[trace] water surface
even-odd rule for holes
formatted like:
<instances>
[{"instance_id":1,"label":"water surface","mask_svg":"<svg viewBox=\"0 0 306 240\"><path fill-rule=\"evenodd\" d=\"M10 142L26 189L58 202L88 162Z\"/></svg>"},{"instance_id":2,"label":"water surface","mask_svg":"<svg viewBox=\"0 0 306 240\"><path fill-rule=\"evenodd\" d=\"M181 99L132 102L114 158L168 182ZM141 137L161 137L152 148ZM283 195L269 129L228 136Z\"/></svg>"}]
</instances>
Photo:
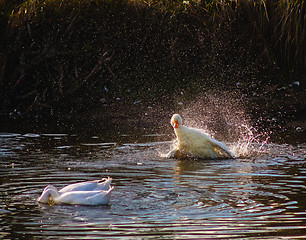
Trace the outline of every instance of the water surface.
<instances>
[{"instance_id":1,"label":"water surface","mask_svg":"<svg viewBox=\"0 0 306 240\"><path fill-rule=\"evenodd\" d=\"M187 160L166 159L161 155L171 149L172 141L166 136L153 134L138 136L123 135L108 139L101 136L82 136L67 134L24 134L0 133L0 238L9 239L146 239L238 238L269 239L276 237L281 238L305 238L306 226L306 145L297 146L272 144L260 145L253 144L251 148L261 150L236 159L195 161ZM46 185L51 184L59 188L75 182L98 179L108 176L112 177L115 188L109 206L79 206L38 204L37 199Z\"/></svg>"}]
</instances>

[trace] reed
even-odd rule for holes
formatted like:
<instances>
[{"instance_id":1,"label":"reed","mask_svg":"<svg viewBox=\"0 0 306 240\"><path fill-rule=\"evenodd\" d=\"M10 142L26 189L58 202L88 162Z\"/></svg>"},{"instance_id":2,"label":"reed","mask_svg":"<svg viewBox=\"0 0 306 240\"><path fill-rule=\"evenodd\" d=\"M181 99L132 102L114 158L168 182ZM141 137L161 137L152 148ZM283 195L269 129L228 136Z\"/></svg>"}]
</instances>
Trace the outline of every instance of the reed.
<instances>
[{"instance_id":1,"label":"reed","mask_svg":"<svg viewBox=\"0 0 306 240\"><path fill-rule=\"evenodd\" d=\"M306 13L306 6L305 1L283 0L279 0L277 5L275 9L275 15L274 19L275 23L274 34L274 38L273 38L276 47L279 47L281 54L288 65L291 62L299 64L306 69Z\"/></svg>"},{"instance_id":2,"label":"reed","mask_svg":"<svg viewBox=\"0 0 306 240\"><path fill-rule=\"evenodd\" d=\"M265 46L262 53L269 59L272 59L271 54L276 54L281 62L287 66L298 66L301 68L306 68L306 59L305 55L306 47L306 32L305 1L301 0L213 0L197 1L193 0L187 1L162 0L156 1L151 0L147 1L139 0L73 0L69 1L63 0L49 0L45 1L35 0L17 0L13 1L5 0L1 0L1 5L7 12L11 12L7 9L13 10L12 15L15 19L17 16L24 21L34 15L40 15L44 11L52 9L53 15L49 18L65 17L65 13L69 7L76 11L83 11L94 2L98 6L105 5L107 2L109 6L115 7L121 12L128 4L141 5L145 5L163 11L174 13L181 12L191 15L195 15L202 21L207 22L208 15L216 24L228 23L236 25L244 30L248 30L253 34L252 38L259 38L264 42Z\"/></svg>"},{"instance_id":3,"label":"reed","mask_svg":"<svg viewBox=\"0 0 306 240\"><path fill-rule=\"evenodd\" d=\"M248 72L254 71L258 62L268 68L277 61L288 69L293 66L305 73L305 4L303 0L204 0L200 1L148 0L0 0L0 26L2 34L0 38L0 100L3 112L18 106L24 113L44 109L51 113L63 109L71 111L97 104L104 98L129 97L134 96L157 98L179 90L179 86L188 86L192 92L200 88L231 85L243 77L248 82ZM197 76L193 80L188 76ZM108 92L104 89L116 89Z\"/></svg>"},{"instance_id":4,"label":"reed","mask_svg":"<svg viewBox=\"0 0 306 240\"><path fill-rule=\"evenodd\" d=\"M306 67L306 18L305 1L301 0L219 0L221 1L215 0L214 3L214 10L218 20L220 22L224 21L238 26L242 26L245 30L248 29L253 33L253 38L259 37L266 44L263 53L270 59L271 53L278 56L278 60L285 66L289 67L298 66L300 70L305 69Z\"/></svg>"}]
</instances>

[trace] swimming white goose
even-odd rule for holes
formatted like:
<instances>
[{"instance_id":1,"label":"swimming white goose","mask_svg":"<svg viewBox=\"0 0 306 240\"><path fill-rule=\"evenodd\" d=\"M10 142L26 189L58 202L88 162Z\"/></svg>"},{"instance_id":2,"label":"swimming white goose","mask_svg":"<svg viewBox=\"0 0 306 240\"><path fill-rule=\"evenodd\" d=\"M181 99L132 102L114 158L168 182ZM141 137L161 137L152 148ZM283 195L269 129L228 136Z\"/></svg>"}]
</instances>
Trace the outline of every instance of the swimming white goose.
<instances>
[{"instance_id":1,"label":"swimming white goose","mask_svg":"<svg viewBox=\"0 0 306 240\"><path fill-rule=\"evenodd\" d=\"M106 182L108 185L108 189L104 190L97 190L91 187L94 185L91 183L99 181L92 181L74 184L69 185L58 191L54 186L50 185L46 187L41 195L37 200L42 203L47 203L51 205L63 203L67 204L82 205L104 205L109 203L113 187L110 186L111 179L109 177ZM99 187L102 185L95 184ZM86 187L83 186L88 186L86 191Z\"/></svg>"},{"instance_id":2,"label":"swimming white goose","mask_svg":"<svg viewBox=\"0 0 306 240\"><path fill-rule=\"evenodd\" d=\"M192 128L187 127L182 124L182 119L180 115L174 114L171 119L171 125L173 126L177 139L178 143L176 148L167 154L167 157L186 158L184 157L205 158L213 158L211 159L220 158L234 158L234 157L224 144L218 141L211 138L200 130Z\"/></svg>"}]
</instances>

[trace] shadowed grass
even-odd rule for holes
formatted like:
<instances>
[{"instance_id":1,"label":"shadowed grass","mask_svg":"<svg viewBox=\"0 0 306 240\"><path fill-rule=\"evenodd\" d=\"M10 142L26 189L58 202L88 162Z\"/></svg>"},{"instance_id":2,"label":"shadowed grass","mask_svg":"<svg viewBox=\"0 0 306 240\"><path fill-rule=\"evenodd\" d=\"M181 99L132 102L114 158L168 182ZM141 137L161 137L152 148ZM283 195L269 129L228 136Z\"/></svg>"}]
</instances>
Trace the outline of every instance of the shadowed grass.
<instances>
[{"instance_id":1,"label":"shadowed grass","mask_svg":"<svg viewBox=\"0 0 306 240\"><path fill-rule=\"evenodd\" d=\"M81 111L104 102L119 98L126 101L142 98L147 99L154 99L185 90L192 94L204 89L229 88L235 86L236 82L242 80L249 84L263 68L280 68L275 62L281 63L289 69L293 66L302 73L305 69L305 1L279 0L228 0L178 1L162 0L158 1L126 0L31 0L18 1L1 0L1 29L4 34L1 38L0 65L0 97L2 112L10 112L15 109L20 110L23 114L46 111L50 115L60 112L68 112Z\"/></svg>"},{"instance_id":2,"label":"shadowed grass","mask_svg":"<svg viewBox=\"0 0 306 240\"><path fill-rule=\"evenodd\" d=\"M261 38L265 44L265 48L262 52L270 59L272 59L271 54L275 54L280 62L287 66L297 66L301 69L306 69L306 63L305 55L306 49L306 16L305 1L299 0L224 0L215 2L216 15L220 22L224 21L233 23L238 26L244 27L248 29Z\"/></svg>"}]
</instances>

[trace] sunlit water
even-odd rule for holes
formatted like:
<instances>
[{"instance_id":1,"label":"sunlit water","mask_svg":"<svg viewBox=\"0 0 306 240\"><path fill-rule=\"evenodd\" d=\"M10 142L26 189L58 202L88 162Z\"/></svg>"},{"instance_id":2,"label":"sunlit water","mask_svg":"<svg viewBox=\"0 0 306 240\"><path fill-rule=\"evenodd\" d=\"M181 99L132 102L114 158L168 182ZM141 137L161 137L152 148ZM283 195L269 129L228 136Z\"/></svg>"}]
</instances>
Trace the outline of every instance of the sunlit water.
<instances>
[{"instance_id":1,"label":"sunlit water","mask_svg":"<svg viewBox=\"0 0 306 240\"><path fill-rule=\"evenodd\" d=\"M253 150L236 159L222 160L207 160L203 161L166 159L161 156L171 149L172 140L163 135L129 136L123 135L110 139L94 136L84 137L75 135L55 134L19 134L1 133L0 138L0 238L5 239L143 239L177 239L248 238L261 239L282 238L306 238L306 145L297 146L270 144L250 144ZM112 177L115 188L109 206L93 206L47 205L38 203L37 199L46 185L51 184L59 188L78 181L99 179L108 176ZM230 147L235 147L233 142Z\"/></svg>"}]
</instances>

